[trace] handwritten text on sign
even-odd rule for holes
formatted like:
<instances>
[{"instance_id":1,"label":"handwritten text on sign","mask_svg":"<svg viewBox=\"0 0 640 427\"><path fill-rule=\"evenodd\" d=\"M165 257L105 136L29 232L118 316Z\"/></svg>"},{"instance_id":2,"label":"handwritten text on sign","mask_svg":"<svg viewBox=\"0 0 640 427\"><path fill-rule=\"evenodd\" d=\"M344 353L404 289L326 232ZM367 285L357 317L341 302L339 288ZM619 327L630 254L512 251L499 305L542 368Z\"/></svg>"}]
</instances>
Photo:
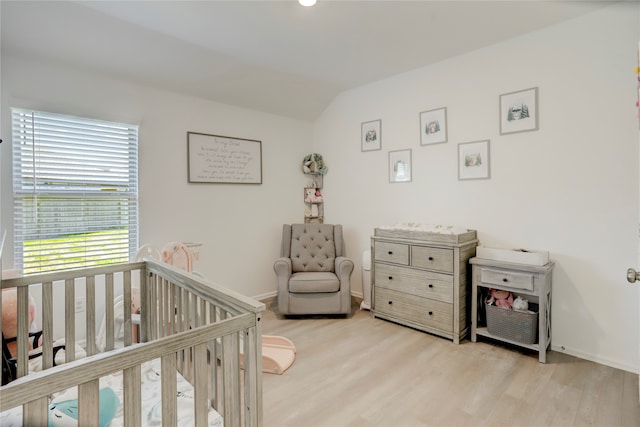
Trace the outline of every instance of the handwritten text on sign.
<instances>
[{"instance_id":1,"label":"handwritten text on sign","mask_svg":"<svg viewBox=\"0 0 640 427\"><path fill-rule=\"evenodd\" d=\"M259 141L188 132L189 182L232 183L258 184L262 183L261 161L261 142Z\"/></svg>"}]
</instances>

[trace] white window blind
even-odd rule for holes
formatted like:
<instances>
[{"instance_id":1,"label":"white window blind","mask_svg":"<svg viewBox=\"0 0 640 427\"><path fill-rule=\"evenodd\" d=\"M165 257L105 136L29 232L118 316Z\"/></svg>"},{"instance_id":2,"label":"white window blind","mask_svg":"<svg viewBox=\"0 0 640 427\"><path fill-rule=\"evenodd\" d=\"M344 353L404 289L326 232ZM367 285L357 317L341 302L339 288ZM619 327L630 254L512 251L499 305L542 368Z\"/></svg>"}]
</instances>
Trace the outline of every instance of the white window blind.
<instances>
[{"instance_id":1,"label":"white window blind","mask_svg":"<svg viewBox=\"0 0 640 427\"><path fill-rule=\"evenodd\" d=\"M128 261L134 255L138 245L138 130L137 126L21 109L12 109L14 216L14 262L26 274L73 269Z\"/></svg>"}]
</instances>

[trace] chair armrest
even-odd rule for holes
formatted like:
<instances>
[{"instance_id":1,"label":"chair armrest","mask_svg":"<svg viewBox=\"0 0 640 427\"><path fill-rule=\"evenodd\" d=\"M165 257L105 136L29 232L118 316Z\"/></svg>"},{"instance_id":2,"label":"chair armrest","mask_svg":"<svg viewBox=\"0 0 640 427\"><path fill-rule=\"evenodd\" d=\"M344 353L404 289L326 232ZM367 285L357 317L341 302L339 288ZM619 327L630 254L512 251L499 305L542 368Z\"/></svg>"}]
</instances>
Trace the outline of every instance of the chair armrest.
<instances>
[{"instance_id":1,"label":"chair armrest","mask_svg":"<svg viewBox=\"0 0 640 427\"><path fill-rule=\"evenodd\" d=\"M273 267L275 272L278 277L284 277L288 278L292 273L292 264L290 259L285 257L281 257L276 259Z\"/></svg>"},{"instance_id":2,"label":"chair armrest","mask_svg":"<svg viewBox=\"0 0 640 427\"><path fill-rule=\"evenodd\" d=\"M354 264L352 260L348 258L344 257L337 257L335 260L335 272L338 277L341 281L345 280L349 280L350 277L354 269Z\"/></svg>"},{"instance_id":3,"label":"chair armrest","mask_svg":"<svg viewBox=\"0 0 640 427\"><path fill-rule=\"evenodd\" d=\"M285 257L281 257L276 259L273 267L276 274L277 279L277 283L279 292L288 292L288 285L289 279L292 274L292 264L290 259Z\"/></svg>"},{"instance_id":4,"label":"chair armrest","mask_svg":"<svg viewBox=\"0 0 640 427\"><path fill-rule=\"evenodd\" d=\"M276 274L277 281L278 309L280 313L287 314L289 313L289 289L288 285L292 272L292 264L290 259L286 257L280 257L275 260L273 268Z\"/></svg>"}]
</instances>

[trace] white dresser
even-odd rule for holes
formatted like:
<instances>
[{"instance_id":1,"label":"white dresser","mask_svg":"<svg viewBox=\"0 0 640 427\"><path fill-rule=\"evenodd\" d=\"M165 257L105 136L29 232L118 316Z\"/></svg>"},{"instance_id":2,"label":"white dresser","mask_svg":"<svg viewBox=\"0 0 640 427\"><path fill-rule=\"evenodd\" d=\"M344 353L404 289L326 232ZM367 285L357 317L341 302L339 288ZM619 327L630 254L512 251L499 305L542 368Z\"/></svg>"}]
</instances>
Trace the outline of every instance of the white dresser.
<instances>
[{"instance_id":1,"label":"white dresser","mask_svg":"<svg viewBox=\"0 0 640 427\"><path fill-rule=\"evenodd\" d=\"M407 326L451 339L457 344L469 331L470 318L468 314L471 288L468 260L475 255L477 243L476 230L468 230L433 232L416 230L376 228L371 241L372 267L372 312L375 317L392 321Z\"/></svg>"}]
</instances>

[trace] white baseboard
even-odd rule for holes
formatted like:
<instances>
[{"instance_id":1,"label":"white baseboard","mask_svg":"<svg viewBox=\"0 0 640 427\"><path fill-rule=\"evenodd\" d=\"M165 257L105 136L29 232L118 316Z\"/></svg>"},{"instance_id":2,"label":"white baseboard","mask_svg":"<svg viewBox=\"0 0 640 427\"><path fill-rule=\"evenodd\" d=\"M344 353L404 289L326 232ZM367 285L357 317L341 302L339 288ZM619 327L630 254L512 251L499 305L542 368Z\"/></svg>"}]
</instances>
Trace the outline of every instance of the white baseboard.
<instances>
[{"instance_id":1,"label":"white baseboard","mask_svg":"<svg viewBox=\"0 0 640 427\"><path fill-rule=\"evenodd\" d=\"M639 374L640 372L639 366L635 365L631 365L615 360L613 360L596 356L582 352L582 351L571 348L567 348L566 346L558 346L551 344L551 350L570 355L575 357L611 367L629 372L636 374Z\"/></svg>"},{"instance_id":2,"label":"white baseboard","mask_svg":"<svg viewBox=\"0 0 640 427\"><path fill-rule=\"evenodd\" d=\"M278 292L277 291L274 291L251 297L252 298L259 301L263 301L263 300L272 298L277 297Z\"/></svg>"}]
</instances>

